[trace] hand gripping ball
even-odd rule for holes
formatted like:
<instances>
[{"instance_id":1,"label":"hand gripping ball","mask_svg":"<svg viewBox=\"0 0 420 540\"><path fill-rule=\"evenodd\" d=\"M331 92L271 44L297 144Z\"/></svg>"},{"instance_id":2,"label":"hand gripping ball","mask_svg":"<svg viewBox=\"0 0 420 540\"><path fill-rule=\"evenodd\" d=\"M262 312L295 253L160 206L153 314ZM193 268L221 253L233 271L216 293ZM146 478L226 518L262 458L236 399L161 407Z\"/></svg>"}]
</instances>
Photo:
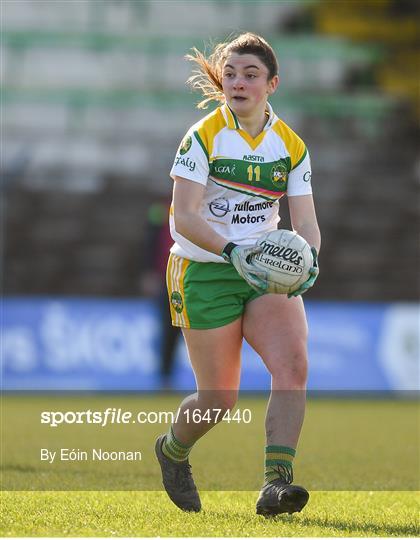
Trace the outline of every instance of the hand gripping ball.
<instances>
[{"instance_id":1,"label":"hand gripping ball","mask_svg":"<svg viewBox=\"0 0 420 540\"><path fill-rule=\"evenodd\" d=\"M283 229L267 232L257 240L257 245L263 248L261 252L252 257L252 263L259 269L267 271L267 278L268 286L267 293L287 294L296 291L309 277L309 270L313 263L313 256L309 245L306 240L293 231Z\"/></svg>"}]
</instances>

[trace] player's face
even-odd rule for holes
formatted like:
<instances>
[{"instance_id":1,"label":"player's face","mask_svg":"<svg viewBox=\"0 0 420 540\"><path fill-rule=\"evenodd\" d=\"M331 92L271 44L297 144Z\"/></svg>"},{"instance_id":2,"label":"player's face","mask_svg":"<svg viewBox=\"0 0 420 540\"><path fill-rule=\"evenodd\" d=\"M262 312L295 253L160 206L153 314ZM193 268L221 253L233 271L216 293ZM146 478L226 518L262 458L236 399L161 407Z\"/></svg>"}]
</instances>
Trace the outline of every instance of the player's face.
<instances>
[{"instance_id":1,"label":"player's face","mask_svg":"<svg viewBox=\"0 0 420 540\"><path fill-rule=\"evenodd\" d=\"M278 75L269 80L268 79L269 70L265 65L257 56L250 54L245 54L231 53L227 58L224 64L222 74L222 84L223 90L227 103L231 108L239 117L252 115L261 110L265 110L266 103L268 96L274 92L278 85Z\"/></svg>"}]
</instances>

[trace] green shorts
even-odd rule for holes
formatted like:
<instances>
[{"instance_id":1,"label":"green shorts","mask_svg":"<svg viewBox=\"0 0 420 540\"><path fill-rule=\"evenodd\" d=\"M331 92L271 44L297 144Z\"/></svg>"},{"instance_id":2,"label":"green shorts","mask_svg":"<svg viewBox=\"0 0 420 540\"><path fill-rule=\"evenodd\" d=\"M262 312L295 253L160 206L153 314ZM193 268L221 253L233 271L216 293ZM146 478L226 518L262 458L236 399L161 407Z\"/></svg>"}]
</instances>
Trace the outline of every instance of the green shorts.
<instances>
[{"instance_id":1,"label":"green shorts","mask_svg":"<svg viewBox=\"0 0 420 540\"><path fill-rule=\"evenodd\" d=\"M207 329L223 326L235 320L243 314L247 302L262 295L248 285L231 264L215 263L210 262L206 263L192 261L175 255L170 254L166 276L171 315L173 325L186 328Z\"/></svg>"}]
</instances>

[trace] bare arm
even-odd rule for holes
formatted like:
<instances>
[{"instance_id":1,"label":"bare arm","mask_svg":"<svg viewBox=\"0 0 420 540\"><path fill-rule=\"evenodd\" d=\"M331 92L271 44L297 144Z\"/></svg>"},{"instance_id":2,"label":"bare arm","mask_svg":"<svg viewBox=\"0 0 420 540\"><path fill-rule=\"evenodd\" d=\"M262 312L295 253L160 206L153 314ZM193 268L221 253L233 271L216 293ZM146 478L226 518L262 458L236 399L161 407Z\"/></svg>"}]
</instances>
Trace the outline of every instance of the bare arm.
<instances>
[{"instance_id":1,"label":"bare arm","mask_svg":"<svg viewBox=\"0 0 420 540\"><path fill-rule=\"evenodd\" d=\"M309 245L315 247L318 253L321 245L321 236L317 221L315 209L312 195L304 195L300 196L294 196L288 198L292 228L307 241Z\"/></svg>"},{"instance_id":2,"label":"bare arm","mask_svg":"<svg viewBox=\"0 0 420 540\"><path fill-rule=\"evenodd\" d=\"M228 240L215 232L199 215L199 211L204 194L205 186L195 182L177 176L174 183L173 198L173 203L175 227L177 232L196 245L210 252L220 255Z\"/></svg>"}]
</instances>

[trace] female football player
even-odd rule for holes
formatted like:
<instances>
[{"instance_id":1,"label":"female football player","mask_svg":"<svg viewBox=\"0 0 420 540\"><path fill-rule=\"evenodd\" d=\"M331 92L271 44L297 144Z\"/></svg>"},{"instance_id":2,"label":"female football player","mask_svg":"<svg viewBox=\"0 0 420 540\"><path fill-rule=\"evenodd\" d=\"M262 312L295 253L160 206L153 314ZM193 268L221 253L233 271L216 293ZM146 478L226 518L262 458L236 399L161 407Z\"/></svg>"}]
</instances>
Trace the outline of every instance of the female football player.
<instances>
[{"instance_id":1,"label":"female football player","mask_svg":"<svg viewBox=\"0 0 420 540\"><path fill-rule=\"evenodd\" d=\"M293 484L293 461L304 416L307 372L307 324L301 294L313 285L318 273L317 255L320 248L320 235L312 197L310 159L304 143L273 111L267 100L279 85L278 64L273 50L263 38L251 33L245 33L227 43L218 44L208 58L196 49L188 57L198 68L188 82L203 95L202 108L213 99L221 105L190 128L180 145L171 172L174 182L173 199L170 215L171 234L174 242L168 262L167 283L173 324L182 328L198 391L181 402L178 420L156 443L156 452L162 471L164 487L172 501L184 511L199 511L202 505L191 474L188 456L195 443L222 418L214 410L228 411L234 407L239 388L242 339L246 339L263 360L271 375L271 392L266 415L266 454L264 482L256 506L257 513L265 516L301 511L310 496L305 488ZM252 254L258 253L255 243L262 234L277 228L279 199L287 193L292 226L312 247L313 263L308 281L291 295L266 294L266 276L252 264ZM195 408L202 412L204 420L199 422L190 421Z\"/></svg>"}]
</instances>

